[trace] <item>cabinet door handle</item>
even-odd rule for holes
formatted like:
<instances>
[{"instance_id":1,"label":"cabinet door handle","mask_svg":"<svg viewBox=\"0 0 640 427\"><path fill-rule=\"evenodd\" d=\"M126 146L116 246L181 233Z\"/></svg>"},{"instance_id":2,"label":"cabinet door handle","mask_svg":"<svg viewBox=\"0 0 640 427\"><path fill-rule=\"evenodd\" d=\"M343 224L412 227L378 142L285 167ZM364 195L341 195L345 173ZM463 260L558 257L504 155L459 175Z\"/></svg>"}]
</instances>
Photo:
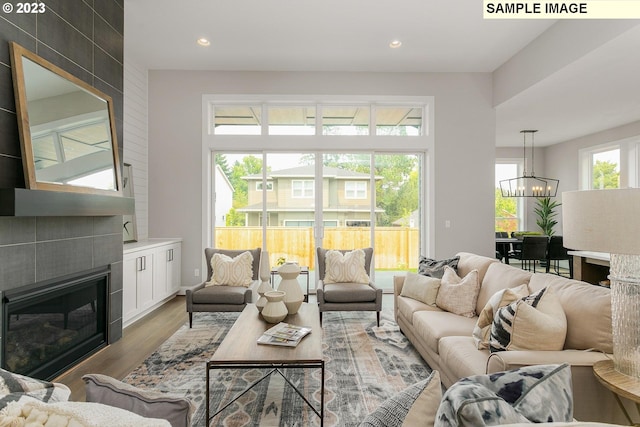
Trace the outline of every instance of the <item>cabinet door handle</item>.
<instances>
[{"instance_id":1,"label":"cabinet door handle","mask_svg":"<svg viewBox=\"0 0 640 427\"><path fill-rule=\"evenodd\" d=\"M169 250L171 251L171 261L175 260L174 259L174 251L173 249Z\"/></svg>"},{"instance_id":2,"label":"cabinet door handle","mask_svg":"<svg viewBox=\"0 0 640 427\"><path fill-rule=\"evenodd\" d=\"M136 260L136 270L138 271L142 271L142 257L137 257Z\"/></svg>"},{"instance_id":3,"label":"cabinet door handle","mask_svg":"<svg viewBox=\"0 0 640 427\"><path fill-rule=\"evenodd\" d=\"M146 256L143 256L141 257L142 261L142 270L146 270Z\"/></svg>"}]
</instances>

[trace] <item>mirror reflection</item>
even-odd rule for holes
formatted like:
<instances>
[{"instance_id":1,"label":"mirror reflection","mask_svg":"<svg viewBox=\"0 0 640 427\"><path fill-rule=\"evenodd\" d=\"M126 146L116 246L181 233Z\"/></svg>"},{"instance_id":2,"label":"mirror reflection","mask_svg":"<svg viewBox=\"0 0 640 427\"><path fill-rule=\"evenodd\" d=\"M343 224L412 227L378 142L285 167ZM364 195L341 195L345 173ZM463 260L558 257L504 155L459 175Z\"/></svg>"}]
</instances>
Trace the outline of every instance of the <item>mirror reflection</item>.
<instances>
[{"instance_id":1,"label":"mirror reflection","mask_svg":"<svg viewBox=\"0 0 640 427\"><path fill-rule=\"evenodd\" d=\"M26 183L28 188L66 191L109 192L120 191L118 158L112 114L111 99L94 88L14 43L12 47L14 66L14 82L19 113Z\"/></svg>"}]
</instances>

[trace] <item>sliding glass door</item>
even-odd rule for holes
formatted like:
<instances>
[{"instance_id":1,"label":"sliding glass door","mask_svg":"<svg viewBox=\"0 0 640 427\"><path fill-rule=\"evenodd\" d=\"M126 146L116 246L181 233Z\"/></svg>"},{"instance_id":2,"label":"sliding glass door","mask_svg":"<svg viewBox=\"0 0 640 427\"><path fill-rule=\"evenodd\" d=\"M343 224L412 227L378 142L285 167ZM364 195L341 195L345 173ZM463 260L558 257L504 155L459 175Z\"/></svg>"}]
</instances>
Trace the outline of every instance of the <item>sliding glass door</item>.
<instances>
[{"instance_id":1,"label":"sliding glass door","mask_svg":"<svg viewBox=\"0 0 640 427\"><path fill-rule=\"evenodd\" d=\"M262 246L269 252L271 266L275 269L281 262L294 261L309 269L309 276L312 290L315 283L316 247L351 250L357 248L374 247L373 277L377 285L389 293L393 289L393 275L404 274L409 270L416 270L420 251L420 172L422 161L419 154L334 153L215 153L215 162L215 226L213 230L216 247L233 249L252 248Z\"/></svg>"}]
</instances>

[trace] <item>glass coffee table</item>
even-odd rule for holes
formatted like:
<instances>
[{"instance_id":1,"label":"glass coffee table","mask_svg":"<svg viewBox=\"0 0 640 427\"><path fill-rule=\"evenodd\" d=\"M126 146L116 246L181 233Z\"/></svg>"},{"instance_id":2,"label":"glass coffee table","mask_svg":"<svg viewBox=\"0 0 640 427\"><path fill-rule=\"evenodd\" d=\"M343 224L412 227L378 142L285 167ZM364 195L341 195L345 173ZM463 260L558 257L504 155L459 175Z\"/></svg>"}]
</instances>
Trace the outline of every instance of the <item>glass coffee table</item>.
<instances>
[{"instance_id":1,"label":"glass coffee table","mask_svg":"<svg viewBox=\"0 0 640 427\"><path fill-rule=\"evenodd\" d=\"M319 425L323 426L324 412L324 382L325 370L322 352L322 330L320 326L318 306L315 304L303 303L296 314L287 316L283 322L310 327L313 331L308 335L295 347L264 345L257 344L257 339L268 329L274 325L266 322L260 317L257 309L253 303L247 305L225 337L211 359L206 363L206 418L208 426L211 419L224 410L253 387L274 373L279 373L321 420ZM270 368L267 373L210 415L210 371L218 369L253 369ZM316 408L285 376L282 370L290 368L321 369L320 398L320 409Z\"/></svg>"}]
</instances>

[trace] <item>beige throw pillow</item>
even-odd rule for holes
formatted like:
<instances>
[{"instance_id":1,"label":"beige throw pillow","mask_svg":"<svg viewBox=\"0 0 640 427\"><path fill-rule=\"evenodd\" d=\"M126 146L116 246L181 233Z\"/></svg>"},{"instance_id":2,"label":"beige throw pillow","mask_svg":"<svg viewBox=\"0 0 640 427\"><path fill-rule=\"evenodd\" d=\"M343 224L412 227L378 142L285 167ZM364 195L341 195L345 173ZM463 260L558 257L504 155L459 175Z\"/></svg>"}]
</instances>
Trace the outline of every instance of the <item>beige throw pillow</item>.
<instances>
[{"instance_id":1,"label":"beige throw pillow","mask_svg":"<svg viewBox=\"0 0 640 427\"><path fill-rule=\"evenodd\" d=\"M474 328L472 335L478 349L488 349L492 325L494 317L498 309L507 305L525 296L529 295L529 291L527 283L516 287L503 289L495 293L489 300L479 315L478 320Z\"/></svg>"},{"instance_id":2,"label":"beige throw pillow","mask_svg":"<svg viewBox=\"0 0 640 427\"><path fill-rule=\"evenodd\" d=\"M480 287L479 278L479 274L477 269L470 271L464 278L460 278L454 269L445 265L445 270L441 282L440 288L437 295L436 304L441 309L466 317L475 317L475 308Z\"/></svg>"},{"instance_id":3,"label":"beige throw pillow","mask_svg":"<svg viewBox=\"0 0 640 427\"><path fill-rule=\"evenodd\" d=\"M333 283L359 283L368 284L370 279L365 270L365 254L363 250L359 249L343 254L336 250L330 250L326 252L325 261L325 272L324 283L328 284Z\"/></svg>"},{"instance_id":4,"label":"beige throw pillow","mask_svg":"<svg viewBox=\"0 0 640 427\"><path fill-rule=\"evenodd\" d=\"M566 336L567 326L566 317L559 299L552 288L546 287L535 293L520 299L504 307L498 309L492 325L490 341L490 352L508 350L528 350L551 351L563 349Z\"/></svg>"},{"instance_id":5,"label":"beige throw pillow","mask_svg":"<svg viewBox=\"0 0 640 427\"><path fill-rule=\"evenodd\" d=\"M420 301L431 306L436 306L436 299L440 286L441 280L437 278L425 276L424 275L408 272L405 279L400 295Z\"/></svg>"},{"instance_id":6,"label":"beige throw pillow","mask_svg":"<svg viewBox=\"0 0 640 427\"><path fill-rule=\"evenodd\" d=\"M212 256L211 261L212 275L211 280L207 282L207 286L213 285L236 286L250 286L253 281L253 257L250 252L246 251L233 258L223 254L216 253Z\"/></svg>"}]
</instances>

